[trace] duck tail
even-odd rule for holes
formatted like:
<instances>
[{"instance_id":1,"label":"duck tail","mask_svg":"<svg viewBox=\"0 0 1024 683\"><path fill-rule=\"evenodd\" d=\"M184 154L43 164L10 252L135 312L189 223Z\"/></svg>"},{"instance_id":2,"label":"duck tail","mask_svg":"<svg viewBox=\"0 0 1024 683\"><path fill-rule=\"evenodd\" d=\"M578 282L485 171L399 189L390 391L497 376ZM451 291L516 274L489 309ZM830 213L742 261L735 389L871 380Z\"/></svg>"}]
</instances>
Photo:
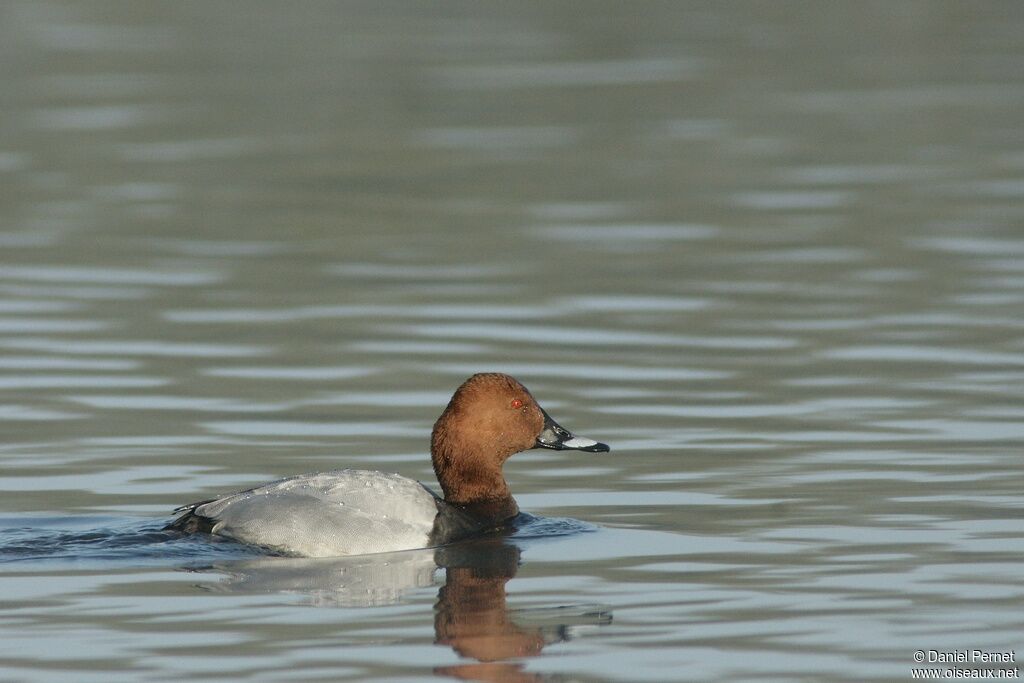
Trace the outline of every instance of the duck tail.
<instances>
[{"instance_id":1,"label":"duck tail","mask_svg":"<svg viewBox=\"0 0 1024 683\"><path fill-rule=\"evenodd\" d=\"M176 508L175 513L183 513L164 527L163 531L172 531L189 534L200 533L211 533L215 522L211 519L201 515L196 512L197 508L213 500L208 501L203 501Z\"/></svg>"}]
</instances>

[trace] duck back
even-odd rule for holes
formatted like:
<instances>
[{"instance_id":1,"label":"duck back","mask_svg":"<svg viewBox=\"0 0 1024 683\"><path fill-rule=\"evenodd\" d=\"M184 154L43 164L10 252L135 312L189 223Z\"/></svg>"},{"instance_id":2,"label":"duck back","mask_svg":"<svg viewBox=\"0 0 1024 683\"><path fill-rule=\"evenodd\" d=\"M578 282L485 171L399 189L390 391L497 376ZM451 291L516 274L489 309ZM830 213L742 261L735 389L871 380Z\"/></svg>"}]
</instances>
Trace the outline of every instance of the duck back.
<instances>
[{"instance_id":1,"label":"duck back","mask_svg":"<svg viewBox=\"0 0 1024 683\"><path fill-rule=\"evenodd\" d=\"M176 520L170 528L185 531L205 531L249 544L262 546L282 554L315 557L366 554L427 547L434 544L435 526L440 504L446 506L435 494L417 481L398 475L372 471L344 469L289 477L248 490L180 508L186 514Z\"/></svg>"}]
</instances>

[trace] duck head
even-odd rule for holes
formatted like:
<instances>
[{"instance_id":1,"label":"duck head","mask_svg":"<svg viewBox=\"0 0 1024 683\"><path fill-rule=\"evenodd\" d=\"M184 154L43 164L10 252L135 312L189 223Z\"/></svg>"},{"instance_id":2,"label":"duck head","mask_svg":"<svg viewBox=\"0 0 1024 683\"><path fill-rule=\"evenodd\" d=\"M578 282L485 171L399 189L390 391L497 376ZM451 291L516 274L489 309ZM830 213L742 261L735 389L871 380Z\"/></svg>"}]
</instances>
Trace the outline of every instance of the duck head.
<instances>
[{"instance_id":1,"label":"duck head","mask_svg":"<svg viewBox=\"0 0 1024 683\"><path fill-rule=\"evenodd\" d=\"M480 373L472 376L459 387L435 424L432 433L431 452L434 469L448 502L459 504L468 504L491 499L512 498L501 471L503 463L515 453L532 448L594 452L608 452L609 446L587 438L576 436L561 426L544 411L526 388L512 376L499 373Z\"/></svg>"}]
</instances>

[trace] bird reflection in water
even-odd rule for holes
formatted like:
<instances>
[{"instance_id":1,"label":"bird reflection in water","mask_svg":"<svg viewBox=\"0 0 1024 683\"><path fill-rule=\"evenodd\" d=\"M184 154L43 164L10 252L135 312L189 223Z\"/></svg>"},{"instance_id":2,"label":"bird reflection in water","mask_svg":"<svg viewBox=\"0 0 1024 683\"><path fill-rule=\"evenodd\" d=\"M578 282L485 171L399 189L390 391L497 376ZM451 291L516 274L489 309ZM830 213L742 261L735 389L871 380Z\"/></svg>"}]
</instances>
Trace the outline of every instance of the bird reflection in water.
<instances>
[{"instance_id":1,"label":"bird reflection in water","mask_svg":"<svg viewBox=\"0 0 1024 683\"><path fill-rule=\"evenodd\" d=\"M216 564L213 569L227 578L210 589L234 592L287 592L307 595L312 605L351 607L397 603L406 590L432 585L437 567L445 568L446 580L439 590L434 609L435 643L450 647L458 656L475 661L433 669L437 675L464 680L513 683L533 683L545 680L545 675L524 671L523 658L538 656L547 645L570 640L574 628L610 624L612 615L604 608L593 605L574 605L538 608L508 609L505 584L517 574L521 549L502 537L488 537L435 549L370 556L323 559L269 557Z\"/></svg>"},{"instance_id":2,"label":"bird reflection in water","mask_svg":"<svg viewBox=\"0 0 1024 683\"><path fill-rule=\"evenodd\" d=\"M505 585L517 573L521 549L498 538L439 548L434 558L438 565L446 568L446 583L440 588L435 609L435 643L449 645L459 655L477 662L436 668L435 673L463 680L520 683L532 683L545 680L544 676L523 671L522 663L510 661L539 655L546 645L570 639L570 626L608 624L611 620L610 613L596 606L569 606L553 608L510 610L507 605Z\"/></svg>"}]
</instances>

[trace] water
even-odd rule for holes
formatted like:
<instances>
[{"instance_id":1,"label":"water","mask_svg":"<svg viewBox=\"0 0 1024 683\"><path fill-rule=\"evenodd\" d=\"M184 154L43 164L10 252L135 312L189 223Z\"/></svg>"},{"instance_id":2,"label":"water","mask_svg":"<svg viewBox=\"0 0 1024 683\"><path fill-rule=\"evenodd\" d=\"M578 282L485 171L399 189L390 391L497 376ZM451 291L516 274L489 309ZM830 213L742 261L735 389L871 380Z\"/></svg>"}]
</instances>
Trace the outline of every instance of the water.
<instances>
[{"instance_id":1,"label":"water","mask_svg":"<svg viewBox=\"0 0 1024 683\"><path fill-rule=\"evenodd\" d=\"M333 680L667 681L671 680L886 681L910 679L915 650L1021 651L1024 389L1024 14L1015 3L702 4L332 4L62 2L35 0L0 7L0 673L2 681ZM612 445L610 455L528 451L505 468L521 507L538 518L515 534L448 549L316 562L267 557L233 544L170 538L158 531L174 506L292 473L339 467L383 469L434 482L426 452L430 426L461 379L483 369L512 371L565 427Z\"/></svg>"}]
</instances>

